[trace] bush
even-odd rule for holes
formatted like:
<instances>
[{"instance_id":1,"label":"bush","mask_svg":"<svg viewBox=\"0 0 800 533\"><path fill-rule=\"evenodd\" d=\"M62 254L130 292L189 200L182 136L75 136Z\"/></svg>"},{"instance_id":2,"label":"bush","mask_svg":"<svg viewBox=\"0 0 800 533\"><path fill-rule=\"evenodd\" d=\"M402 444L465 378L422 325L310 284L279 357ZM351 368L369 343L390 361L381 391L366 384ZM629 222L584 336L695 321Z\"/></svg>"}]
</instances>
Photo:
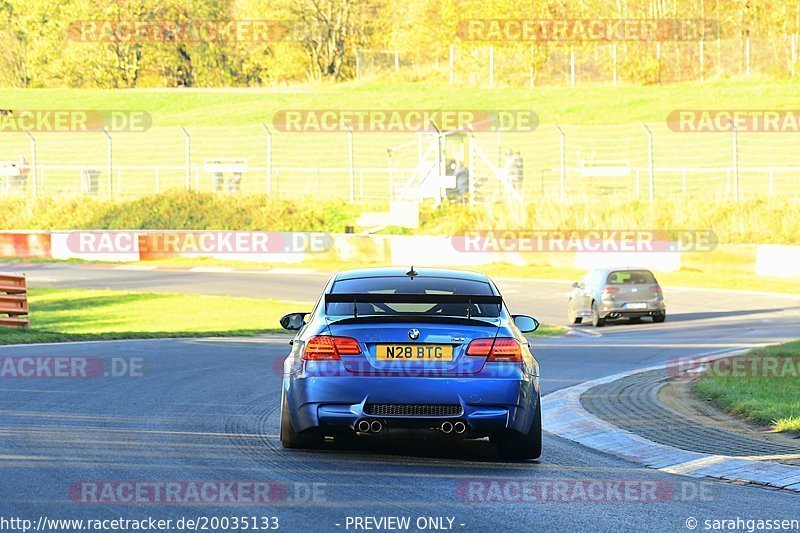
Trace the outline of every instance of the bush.
<instances>
[{"instance_id":1,"label":"bush","mask_svg":"<svg viewBox=\"0 0 800 533\"><path fill-rule=\"evenodd\" d=\"M706 198L658 199L655 203L611 197L599 200L593 198L577 199L561 203L537 198L521 210L502 204L470 207L446 202L437 208L427 202L420 205L420 229L389 227L383 233L452 235L469 230L513 229L565 230L569 229L632 230L713 230L721 243L778 244L800 244L800 213L793 200L783 197L755 198L737 203ZM279 199L265 195L228 196L182 191L176 191L136 199L117 201L77 198L62 200L49 198L35 201L11 198L0 199L0 230L45 229L195 229L344 232L345 225L353 225L361 212L386 210L385 205L348 204L340 200Z\"/></svg>"},{"instance_id":2,"label":"bush","mask_svg":"<svg viewBox=\"0 0 800 533\"><path fill-rule=\"evenodd\" d=\"M342 232L347 221L355 219L360 211L357 206L347 205L340 201L312 201L280 199L264 195L226 196L185 191L175 191L136 199L115 201L80 198L67 200L48 198L35 201L20 199L0 199L0 229L197 229L295 231L308 230Z\"/></svg>"}]
</instances>

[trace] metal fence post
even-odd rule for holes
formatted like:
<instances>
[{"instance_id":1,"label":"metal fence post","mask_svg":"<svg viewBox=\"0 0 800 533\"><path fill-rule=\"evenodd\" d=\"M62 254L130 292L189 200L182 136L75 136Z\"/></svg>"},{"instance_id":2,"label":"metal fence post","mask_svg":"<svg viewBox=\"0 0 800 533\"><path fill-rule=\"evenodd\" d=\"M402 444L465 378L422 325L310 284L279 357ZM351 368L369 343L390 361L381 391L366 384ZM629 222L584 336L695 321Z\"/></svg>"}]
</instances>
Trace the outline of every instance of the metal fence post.
<instances>
[{"instance_id":1,"label":"metal fence post","mask_svg":"<svg viewBox=\"0 0 800 533\"><path fill-rule=\"evenodd\" d=\"M181 126L181 129L185 137L185 180L186 190L191 190L191 141L190 136L188 132L185 127Z\"/></svg>"},{"instance_id":2,"label":"metal fence post","mask_svg":"<svg viewBox=\"0 0 800 533\"><path fill-rule=\"evenodd\" d=\"M348 129L348 138L349 160L349 199L350 203L353 203L355 198L354 183L354 150L353 133L352 129Z\"/></svg>"},{"instance_id":3,"label":"metal fence post","mask_svg":"<svg viewBox=\"0 0 800 533\"><path fill-rule=\"evenodd\" d=\"M31 142L31 154L32 158L30 172L33 177L32 185L33 183L33 197L37 198L38 194L37 175L37 146L35 138L30 131L26 130L26 135L30 138Z\"/></svg>"},{"instance_id":4,"label":"metal fence post","mask_svg":"<svg viewBox=\"0 0 800 533\"><path fill-rule=\"evenodd\" d=\"M557 123L555 126L560 135L560 197L561 201L564 201L566 197L566 164L565 141L565 133Z\"/></svg>"},{"instance_id":5,"label":"metal fence post","mask_svg":"<svg viewBox=\"0 0 800 533\"><path fill-rule=\"evenodd\" d=\"M646 124L642 123L643 127L647 133L648 137L648 162L649 184L649 201L651 204L654 200L654 168L653 145L653 135L651 130Z\"/></svg>"},{"instance_id":6,"label":"metal fence post","mask_svg":"<svg viewBox=\"0 0 800 533\"><path fill-rule=\"evenodd\" d=\"M112 139L106 128L103 128L102 131L107 141L107 166L108 178L109 194L109 198L113 198L113 173L112 158L113 156Z\"/></svg>"},{"instance_id":7,"label":"metal fence post","mask_svg":"<svg viewBox=\"0 0 800 533\"><path fill-rule=\"evenodd\" d=\"M575 88L575 53L574 49L570 49L570 82L571 88Z\"/></svg>"},{"instance_id":8,"label":"metal fence post","mask_svg":"<svg viewBox=\"0 0 800 533\"><path fill-rule=\"evenodd\" d=\"M734 201L739 202L739 185L738 150L738 131L736 127L735 121L731 121L732 127L732 142L733 156L732 160L733 164L733 191Z\"/></svg>"},{"instance_id":9,"label":"metal fence post","mask_svg":"<svg viewBox=\"0 0 800 533\"><path fill-rule=\"evenodd\" d=\"M618 71L617 73L618 67L617 45L615 42L612 46L613 64L613 86L616 87L617 85Z\"/></svg>"},{"instance_id":10,"label":"metal fence post","mask_svg":"<svg viewBox=\"0 0 800 533\"><path fill-rule=\"evenodd\" d=\"M745 41L745 71L746 77L750 77L750 38L748 34Z\"/></svg>"},{"instance_id":11,"label":"metal fence post","mask_svg":"<svg viewBox=\"0 0 800 533\"><path fill-rule=\"evenodd\" d=\"M268 126L262 123L262 125L266 132L267 136L267 149L266 153L267 161L267 179L266 184L267 194L271 193L272 171L272 134Z\"/></svg>"}]
</instances>

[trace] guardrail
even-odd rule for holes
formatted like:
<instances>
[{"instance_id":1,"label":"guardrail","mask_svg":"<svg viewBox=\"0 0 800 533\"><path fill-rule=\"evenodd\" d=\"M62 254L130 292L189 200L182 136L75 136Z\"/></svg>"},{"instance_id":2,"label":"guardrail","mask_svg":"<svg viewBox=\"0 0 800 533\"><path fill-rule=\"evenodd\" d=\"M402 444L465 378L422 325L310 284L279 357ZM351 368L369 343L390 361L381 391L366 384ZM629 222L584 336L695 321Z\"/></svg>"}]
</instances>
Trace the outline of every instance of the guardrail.
<instances>
[{"instance_id":1,"label":"guardrail","mask_svg":"<svg viewBox=\"0 0 800 533\"><path fill-rule=\"evenodd\" d=\"M23 274L0 273L0 326L7 327L20 327L25 328L29 327L26 276Z\"/></svg>"}]
</instances>

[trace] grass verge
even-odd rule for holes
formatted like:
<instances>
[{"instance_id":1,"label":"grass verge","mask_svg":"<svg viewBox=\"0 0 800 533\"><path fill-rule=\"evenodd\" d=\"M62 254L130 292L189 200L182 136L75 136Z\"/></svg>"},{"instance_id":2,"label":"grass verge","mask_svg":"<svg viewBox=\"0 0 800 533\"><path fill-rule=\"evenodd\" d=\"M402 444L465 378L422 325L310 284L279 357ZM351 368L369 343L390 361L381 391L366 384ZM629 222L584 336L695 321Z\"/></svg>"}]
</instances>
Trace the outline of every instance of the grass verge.
<instances>
[{"instance_id":1,"label":"grass verge","mask_svg":"<svg viewBox=\"0 0 800 533\"><path fill-rule=\"evenodd\" d=\"M768 425L776 431L800 433L800 377L794 372L784 370L794 368L798 372L797 363L800 353L800 340L788 343L755 349L740 357L744 358L763 357L778 358L778 369L784 369L783 376L778 377L765 375L741 377L727 376L706 377L696 381L693 386L694 392L701 397L712 400L716 405L734 414L741 415L759 424ZM793 358L781 364L780 358Z\"/></svg>"},{"instance_id":2,"label":"grass verge","mask_svg":"<svg viewBox=\"0 0 800 533\"><path fill-rule=\"evenodd\" d=\"M133 89L0 89L0 98L8 109L92 109L145 110L149 112L156 127L185 125L202 126L236 126L269 123L277 111L288 109L387 109L475 109L478 101L480 109L536 109L542 123L583 124L602 124L637 123L643 121L663 121L669 112L676 109L706 109L711 102L716 109L782 108L789 109L800 104L797 81L753 80L749 78L722 79L649 86L627 85L579 85L571 90L560 86L479 88L473 87L449 87L446 82L414 82L398 80L353 81L339 84L308 83L269 88Z\"/></svg>"},{"instance_id":3,"label":"grass verge","mask_svg":"<svg viewBox=\"0 0 800 533\"><path fill-rule=\"evenodd\" d=\"M242 336L273 332L284 332L277 322L283 314L297 310L298 302L236 297L144 293L104 290L29 288L29 301L32 325L28 330L16 329L0 329L0 344L30 343L194 336ZM305 308L308 302L299 306Z\"/></svg>"},{"instance_id":4,"label":"grass verge","mask_svg":"<svg viewBox=\"0 0 800 533\"><path fill-rule=\"evenodd\" d=\"M32 326L28 329L0 329L0 345L52 342L146 338L220 336L248 336L266 333L286 333L277 323L282 314L312 307L307 303L238 297L148 293L102 290L29 288L29 301ZM543 325L536 333L536 337L559 335L567 331L564 327Z\"/></svg>"}]
</instances>

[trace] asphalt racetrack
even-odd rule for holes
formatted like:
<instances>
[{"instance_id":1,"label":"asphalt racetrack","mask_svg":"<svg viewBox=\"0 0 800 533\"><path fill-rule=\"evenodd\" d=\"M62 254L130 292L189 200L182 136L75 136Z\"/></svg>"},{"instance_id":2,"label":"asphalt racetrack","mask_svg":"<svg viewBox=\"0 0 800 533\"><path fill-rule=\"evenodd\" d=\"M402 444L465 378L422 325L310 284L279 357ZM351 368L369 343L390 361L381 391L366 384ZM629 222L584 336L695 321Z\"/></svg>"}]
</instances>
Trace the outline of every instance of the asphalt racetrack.
<instances>
[{"instance_id":1,"label":"asphalt racetrack","mask_svg":"<svg viewBox=\"0 0 800 533\"><path fill-rule=\"evenodd\" d=\"M500 462L489 440L458 442L435 440L420 443L385 441L330 443L318 451L282 450L278 438L280 403L280 362L287 352L289 336L271 335L257 338L148 340L2 347L2 356L77 356L103 359L106 374L118 362L123 375L78 379L0 379L0 449L3 481L0 485L0 517L21 517L37 525L41 516L50 519L172 519L201 519L194 529L225 530L233 518L276 517L281 531L338 531L393 530L518 531L679 531L704 530L704 520L797 519L798 495L754 486L682 477L644 468L545 433L543 459L533 463ZM536 339L533 349L541 365L543 395L588 380L664 362L668 359L794 339L800 331L800 297L666 288L668 316L665 324L613 325L597 330L583 325L575 328L587 335ZM314 301L328 276L317 274L180 272L100 269L74 265L25 264L31 285L220 294ZM512 312L532 314L547 324L565 324L567 283L497 279ZM191 497L191 486L206 481L226 482L239 492L231 501L212 491L199 501ZM178 492L154 497L154 488L171 484ZM140 502L121 501L140 489ZM258 518L258 526L276 523Z\"/></svg>"}]
</instances>

